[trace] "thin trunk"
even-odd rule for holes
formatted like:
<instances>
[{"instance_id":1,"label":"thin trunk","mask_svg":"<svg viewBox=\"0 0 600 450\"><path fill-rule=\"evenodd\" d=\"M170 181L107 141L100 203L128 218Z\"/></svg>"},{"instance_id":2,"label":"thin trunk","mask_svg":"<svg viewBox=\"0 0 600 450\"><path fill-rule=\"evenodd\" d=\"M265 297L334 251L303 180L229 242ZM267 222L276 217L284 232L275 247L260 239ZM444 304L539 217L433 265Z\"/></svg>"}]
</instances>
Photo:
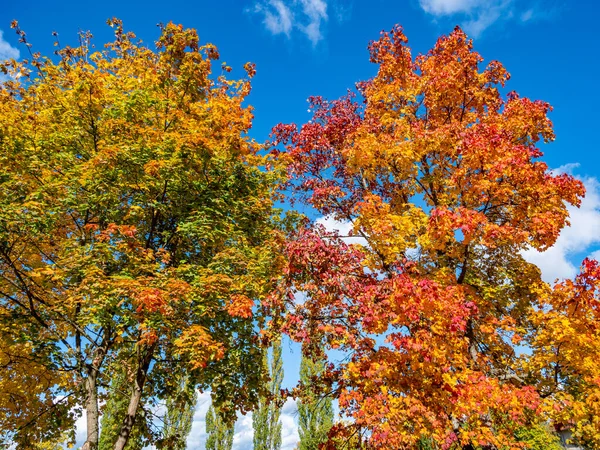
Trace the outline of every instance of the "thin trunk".
<instances>
[{"instance_id":1,"label":"thin trunk","mask_svg":"<svg viewBox=\"0 0 600 450\"><path fill-rule=\"evenodd\" d=\"M154 344L148 348L147 351L139 363L136 375L134 388L132 392L126 416L123 421L117 442L115 443L114 450L123 450L127 443L134 425L138 409L141 401L144 384L145 384L149 367L152 360L156 344Z\"/></svg>"},{"instance_id":2,"label":"thin trunk","mask_svg":"<svg viewBox=\"0 0 600 450\"><path fill-rule=\"evenodd\" d=\"M81 450L97 450L99 439L99 420L98 401L96 380L97 376L96 372L93 368L89 373L86 381L87 395L86 405L87 435L87 439Z\"/></svg>"}]
</instances>

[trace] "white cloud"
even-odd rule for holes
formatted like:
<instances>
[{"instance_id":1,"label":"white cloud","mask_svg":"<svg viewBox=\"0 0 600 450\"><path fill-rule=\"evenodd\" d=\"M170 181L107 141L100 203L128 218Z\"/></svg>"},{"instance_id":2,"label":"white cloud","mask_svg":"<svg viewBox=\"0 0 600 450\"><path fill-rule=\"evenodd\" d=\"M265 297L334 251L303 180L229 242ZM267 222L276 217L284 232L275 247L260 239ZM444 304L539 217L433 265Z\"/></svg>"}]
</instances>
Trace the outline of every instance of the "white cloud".
<instances>
[{"instance_id":1,"label":"white cloud","mask_svg":"<svg viewBox=\"0 0 600 450\"><path fill-rule=\"evenodd\" d=\"M545 252L541 252L531 249L522 253L526 260L535 264L541 269L543 279L548 282L553 282L557 279L571 278L577 274L580 262L579 257L582 253L593 256L600 257L600 250L595 250L600 244L600 181L594 177L581 178L586 188L586 195L581 204L580 208L568 207L571 225L563 229L555 244ZM579 165L573 164L568 164L554 170L553 173L569 173Z\"/></svg>"},{"instance_id":2,"label":"white cloud","mask_svg":"<svg viewBox=\"0 0 600 450\"><path fill-rule=\"evenodd\" d=\"M265 16L264 23L267 29L273 34L284 34L289 37L292 27L292 23L293 17L290 8L281 0L270 0L268 4L256 4L256 11L264 13Z\"/></svg>"},{"instance_id":3,"label":"white cloud","mask_svg":"<svg viewBox=\"0 0 600 450\"><path fill-rule=\"evenodd\" d=\"M20 55L20 51L16 48L11 46L8 42L4 40L3 36L3 32L4 31L0 30L0 61L2 61L13 58L18 59Z\"/></svg>"},{"instance_id":4,"label":"white cloud","mask_svg":"<svg viewBox=\"0 0 600 450\"><path fill-rule=\"evenodd\" d=\"M264 15L263 22L268 31L275 35L280 34L284 34L289 37L294 29L298 30L302 33L315 45L323 38L322 27L323 23L328 20L327 5L327 0L264 0L255 4L254 12Z\"/></svg>"},{"instance_id":5,"label":"white cloud","mask_svg":"<svg viewBox=\"0 0 600 450\"><path fill-rule=\"evenodd\" d=\"M75 425L76 447L77 448L81 447L85 442L87 438L87 414L84 408L82 415L76 420Z\"/></svg>"},{"instance_id":6,"label":"white cloud","mask_svg":"<svg viewBox=\"0 0 600 450\"><path fill-rule=\"evenodd\" d=\"M550 172L555 175L566 174L573 175L574 170L580 167L580 163L567 163L555 169L552 169Z\"/></svg>"},{"instance_id":7,"label":"white cloud","mask_svg":"<svg viewBox=\"0 0 600 450\"><path fill-rule=\"evenodd\" d=\"M481 7L482 3L487 3L482 0L420 0L419 2L422 8L428 13L435 15L446 15L458 13L467 13L477 7Z\"/></svg>"},{"instance_id":8,"label":"white cloud","mask_svg":"<svg viewBox=\"0 0 600 450\"><path fill-rule=\"evenodd\" d=\"M437 18L448 16L457 16L462 17L462 26L469 36L476 37L481 35L483 31L499 20L506 20L513 17L513 6L514 0L419 0L420 7L427 13L432 15ZM520 16L521 22L525 22L531 19L534 13L533 9L530 9Z\"/></svg>"},{"instance_id":9,"label":"white cloud","mask_svg":"<svg viewBox=\"0 0 600 450\"><path fill-rule=\"evenodd\" d=\"M347 244L359 244L364 246L368 246L367 241L363 238L359 236L350 236L351 231L352 233L353 226L350 221L341 221L337 220L330 216L325 216L317 219L314 223L324 226L327 231L333 232L337 232L343 239Z\"/></svg>"},{"instance_id":10,"label":"white cloud","mask_svg":"<svg viewBox=\"0 0 600 450\"><path fill-rule=\"evenodd\" d=\"M198 393L198 398L193 418L191 430L187 440L187 448L190 450L204 450L206 438L206 415L211 403L210 392Z\"/></svg>"},{"instance_id":11,"label":"white cloud","mask_svg":"<svg viewBox=\"0 0 600 450\"><path fill-rule=\"evenodd\" d=\"M20 53L18 49L11 46L8 42L4 40L3 36L3 32L4 31L0 30L0 64L9 59L17 59L20 57ZM6 81L10 77L1 73L0 74L0 82Z\"/></svg>"},{"instance_id":12,"label":"white cloud","mask_svg":"<svg viewBox=\"0 0 600 450\"><path fill-rule=\"evenodd\" d=\"M296 401L289 398L283 406L281 411L282 433L282 450L294 450L299 440L298 427L298 411Z\"/></svg>"},{"instance_id":13,"label":"white cloud","mask_svg":"<svg viewBox=\"0 0 600 450\"><path fill-rule=\"evenodd\" d=\"M187 440L187 448L190 450L204 450L206 439L206 415L211 403L210 392L199 393L196 409L193 418L192 428ZM282 450L294 450L299 439L298 433L297 412L297 407L294 400L288 399L284 405L281 412L282 432ZM238 414L238 418L235 427L235 431L233 445L233 450L252 450L253 446L253 437L252 412L245 415Z\"/></svg>"}]
</instances>

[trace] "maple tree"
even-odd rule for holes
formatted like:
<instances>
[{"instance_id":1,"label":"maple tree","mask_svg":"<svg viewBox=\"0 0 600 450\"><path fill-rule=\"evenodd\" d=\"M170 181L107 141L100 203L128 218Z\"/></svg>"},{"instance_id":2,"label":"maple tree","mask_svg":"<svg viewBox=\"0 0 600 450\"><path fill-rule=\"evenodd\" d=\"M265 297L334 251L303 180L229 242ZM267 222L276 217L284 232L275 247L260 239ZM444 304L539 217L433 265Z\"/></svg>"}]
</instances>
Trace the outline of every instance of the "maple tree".
<instances>
[{"instance_id":1,"label":"maple tree","mask_svg":"<svg viewBox=\"0 0 600 450\"><path fill-rule=\"evenodd\" d=\"M0 86L0 425L0 435L19 446L47 440L70 428L83 407L87 415L86 449L96 450L99 442L99 404L118 391L108 381L121 376L120 394L127 402L121 415L113 449L124 449L141 409L179 390L184 374L192 385L210 391L226 417L233 417L236 409L250 411L262 393L261 305L280 263L278 219L273 209L275 188L282 175L248 136L253 110L245 104L255 67L247 63L245 79L231 81L225 76L232 69L223 63L220 75L212 72L219 55L213 44L201 45L196 32L171 23L161 26L155 49L145 45L113 18L115 41L95 51L90 33L82 33L78 47L59 47L54 60L32 52L29 59L4 62L0 69L8 76ZM22 43L30 48L25 34L14 22ZM160 430L148 436L148 443L160 439Z\"/></svg>"},{"instance_id":2,"label":"maple tree","mask_svg":"<svg viewBox=\"0 0 600 450\"><path fill-rule=\"evenodd\" d=\"M371 61L379 66L374 78L356 85L361 102L353 92L335 101L311 97L312 119L300 127L283 123L274 128L274 152L287 161L295 200L305 202L327 218L351 224L351 235L363 243L346 243L347 237L314 224L305 226L287 245L286 282L272 301L275 308L288 310L281 329L310 349L341 350L349 357L328 363L320 378L335 393L341 410L349 419L333 426L329 447L345 440L374 448L414 448L428 444L436 448L525 448L518 431L537 426L550 404L576 421L583 434L587 427L598 429L596 407L597 365L587 364L576 370L584 352L561 354L567 361L556 361L556 328L568 312L573 323L561 337L566 341L572 338L574 347L583 339L587 350L598 341L589 338L592 321L590 284L583 280L552 290L541 281L539 269L522 258L522 249L548 249L568 222L567 204L578 205L585 191L581 182L566 174L553 174L542 160L539 145L554 138L548 103L523 97L514 92L501 94L510 75L498 61L484 62L460 27L440 38L429 52L413 57L401 27L396 27L369 45ZM547 397L542 379L552 361L569 371L562 374L588 391L566 392L561 380ZM575 311L565 291L576 290L589 309ZM574 408L561 408L557 392L562 391ZM530 346L532 353L518 351L518 345ZM296 293L302 292L306 300L298 302Z\"/></svg>"},{"instance_id":3,"label":"maple tree","mask_svg":"<svg viewBox=\"0 0 600 450\"><path fill-rule=\"evenodd\" d=\"M533 353L528 362L528 367L545 402L545 411L547 415L558 428L571 430L574 442L588 448L597 448L600 444L600 367L598 363L600 356L600 263L592 259L584 259L580 273L572 280L565 280L558 283L551 289L547 286L543 287L542 295L547 299L546 305L533 313L532 321L535 327L529 339Z\"/></svg>"}]
</instances>

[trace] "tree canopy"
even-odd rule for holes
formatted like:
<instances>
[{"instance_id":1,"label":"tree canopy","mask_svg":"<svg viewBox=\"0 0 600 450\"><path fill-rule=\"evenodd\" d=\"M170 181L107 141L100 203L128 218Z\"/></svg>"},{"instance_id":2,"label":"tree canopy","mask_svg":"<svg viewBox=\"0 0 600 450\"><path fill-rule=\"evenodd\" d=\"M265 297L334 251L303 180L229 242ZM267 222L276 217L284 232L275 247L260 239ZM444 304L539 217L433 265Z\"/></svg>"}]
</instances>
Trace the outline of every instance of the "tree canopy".
<instances>
[{"instance_id":1,"label":"tree canopy","mask_svg":"<svg viewBox=\"0 0 600 450\"><path fill-rule=\"evenodd\" d=\"M29 59L5 62L2 70L10 76L0 87L0 368L0 427L3 438L25 445L72 426L79 406L87 412L87 449L98 448L99 399L111 395L109 380L125 369L127 403L114 449L124 448L139 411L178 388L179 373L188 372L194 386L212 390L214 401L249 411L262 393L261 300L268 294L281 259L278 250L281 239L273 203L281 172L266 168L270 159L248 135L253 115L245 102L255 68L246 64L247 78L229 81L225 74L232 69L222 64L220 75L212 72L219 55L213 44L200 45L196 31L172 24L162 25L155 49L143 44L116 19L108 22L115 32L115 41L95 51L89 33L80 35L80 46L59 48L54 59L32 53ZM29 46L24 32L14 23L22 42ZM222 412L228 418L234 414L231 407Z\"/></svg>"},{"instance_id":2,"label":"tree canopy","mask_svg":"<svg viewBox=\"0 0 600 450\"><path fill-rule=\"evenodd\" d=\"M384 33L368 47L377 74L338 100L310 97L312 119L303 125L277 124L269 147L251 140L252 108L246 104L255 67L247 63L243 79L229 79L230 66L214 70L220 55L212 44L201 45L196 31L173 24L162 25L154 47L145 45L113 18L114 41L95 51L90 33L81 33L78 47L58 47L53 58L30 51L30 58L3 62L0 69L7 77L0 85L0 442L22 448L56 448L63 439L74 440L74 421L86 410L86 448L184 448L198 389L211 391L208 448L232 448L235 413L255 410L256 445L271 449L281 446L282 362L281 333L303 345L302 383L290 392L301 401L302 448L484 449L527 448L559 445L549 427L570 430L578 444L600 447L600 265L587 258L575 279L545 284L537 267L523 259L525 249L549 249L569 220L568 205L578 206L584 194L583 183L568 174L553 172L542 160L542 145L554 139L550 104L505 90L510 76L499 61L484 62L460 27L440 38L428 53L413 56L401 26ZM300 202L328 220L350 226L350 235L341 235L313 221L282 218L275 201ZM342 420L333 424L332 400L337 400ZM16 22L12 26L28 49L27 37ZM159 402L168 408L158 421ZM274 345L270 365L266 349Z\"/></svg>"},{"instance_id":3,"label":"tree canopy","mask_svg":"<svg viewBox=\"0 0 600 450\"><path fill-rule=\"evenodd\" d=\"M343 414L352 419L336 426L338 436L363 439L370 448L412 448L430 441L440 448L519 448L519 427L532 426L560 411L586 410L588 419L580 426L598 429L592 417L596 402L564 400L564 378L581 377L588 389L596 389L591 373L597 374L598 364L589 372L570 359L569 365L557 361L557 338L568 340L577 335L591 345L590 311L572 312L573 289L596 311L598 298L585 280L552 289L540 279L540 269L525 261L521 252L527 248L548 249L568 222L567 204L578 205L585 191L581 182L568 175L553 173L543 161L539 145L554 138L548 103L503 92L510 75L497 60L485 65L460 27L440 38L428 53L413 57L402 28L396 27L369 45L371 59L379 68L374 78L357 84L357 92L333 101L311 97L312 120L302 125L280 124L274 130L275 153L285 153L294 197L331 219L351 224L351 236L362 239L362 244L346 243L346 238L315 224L305 226L288 243L287 284L283 286L280 307L298 291L306 295L304 302L287 302L284 331L309 348L341 351L348 357L331 361L321 378L333 388ZM555 367L558 379L542 382Z\"/></svg>"}]
</instances>

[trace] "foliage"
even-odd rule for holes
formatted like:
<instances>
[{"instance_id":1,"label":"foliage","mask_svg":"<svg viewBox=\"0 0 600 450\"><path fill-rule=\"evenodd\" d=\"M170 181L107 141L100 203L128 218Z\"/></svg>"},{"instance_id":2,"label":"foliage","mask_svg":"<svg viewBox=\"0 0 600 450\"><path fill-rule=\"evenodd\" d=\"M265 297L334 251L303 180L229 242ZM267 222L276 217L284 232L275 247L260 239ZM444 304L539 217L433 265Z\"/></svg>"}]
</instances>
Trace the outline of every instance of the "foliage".
<instances>
[{"instance_id":1,"label":"foliage","mask_svg":"<svg viewBox=\"0 0 600 450\"><path fill-rule=\"evenodd\" d=\"M121 430L122 419L126 413L128 407L130 395L130 383L128 380L130 374L127 373L126 366L122 366L119 370L113 372L112 379L108 391L106 404L101 409L101 433L98 446L98 450L112 450ZM146 423L142 419L145 417L139 417L131 432L130 437L125 448L127 450L140 450L144 447L143 442L143 433Z\"/></svg>"},{"instance_id":2,"label":"foliage","mask_svg":"<svg viewBox=\"0 0 600 450\"><path fill-rule=\"evenodd\" d=\"M428 53L413 58L400 26L370 44L371 61L379 65L375 78L357 85L362 102L355 101L353 93L334 101L311 97L312 119L302 126L280 124L274 130L275 153L284 152L296 197L331 219L349 222L362 244L348 244L344 237L315 225L301 229L287 247L286 283L272 303L277 308L289 308L282 330L306 346L340 350L348 357L327 366L320 378L336 392L342 413L352 417L349 423L335 428L334 433L347 437L362 432L369 448L413 448L425 438L444 448L520 448L514 432L539 421L535 418L546 410L545 403L557 405L556 395L545 399L527 356L516 351L517 344L527 345L538 320L547 320L547 286L541 281L539 270L520 256L524 248L546 249L554 243L568 216L566 204L579 205L584 185L568 175L550 172L537 145L554 139L548 103L526 99L513 92L500 94L510 75L496 60L482 67L482 57L473 50L472 43L459 28L440 38ZM297 291L307 294L304 302L293 302ZM535 346L547 349L540 334ZM548 358L539 364L539 371L547 370ZM593 389L594 378L587 377L589 389Z\"/></svg>"},{"instance_id":3,"label":"foliage","mask_svg":"<svg viewBox=\"0 0 600 450\"><path fill-rule=\"evenodd\" d=\"M333 424L334 416L332 402L331 398L321 393L316 389L319 385L318 381L324 370L325 366L324 361L312 355L303 355L300 368L300 381L303 387L303 394L298 404L299 428L299 436L300 438L298 446L299 450L318 450L320 444L327 442L328 434Z\"/></svg>"},{"instance_id":4,"label":"foliage","mask_svg":"<svg viewBox=\"0 0 600 450\"><path fill-rule=\"evenodd\" d=\"M283 369L282 350L281 338L273 342L270 363L267 351L264 352L263 366L265 371L268 371L270 377L267 387L267 396L262 396L259 400L258 407L253 413L253 448L256 450L279 450L281 447L281 430L282 424L280 420L281 408L281 385L284 373Z\"/></svg>"},{"instance_id":5,"label":"foliage","mask_svg":"<svg viewBox=\"0 0 600 450\"><path fill-rule=\"evenodd\" d=\"M197 399L197 394L194 386L190 381L190 377L184 375L180 381L179 390L169 394L166 400L166 409L165 424L163 432L164 437L160 443L162 448L177 450L186 450L186 446L187 438L191 430Z\"/></svg>"},{"instance_id":6,"label":"foliage","mask_svg":"<svg viewBox=\"0 0 600 450\"><path fill-rule=\"evenodd\" d=\"M246 64L247 79L230 81L224 75L230 68L223 66L221 75L213 75L213 65L220 55L212 44L201 46L195 31L172 24L161 26L155 49L142 44L115 19L108 22L115 32L115 41L95 52L88 33L81 34L79 47L58 48L56 61L32 52L30 59L3 63L2 70L10 76L0 86L0 359L0 433L17 442L41 441L73 426L72 407L87 409L87 448L98 447L98 397L126 364L129 398L115 449L124 448L144 401L164 398L177 388L178 372L189 371L192 384L212 391L217 404L225 404L223 415L235 416L233 409L251 410L262 391L260 333L263 326L262 302L281 263L279 225L273 209L274 191L282 175L247 135L252 119L252 109L244 104L255 68ZM29 46L24 32L14 24L22 42Z\"/></svg>"},{"instance_id":7,"label":"foliage","mask_svg":"<svg viewBox=\"0 0 600 450\"><path fill-rule=\"evenodd\" d=\"M231 450L233 445L234 429L234 424L226 420L217 408L214 408L212 403L207 412L206 419L206 424L207 440L205 446L206 450Z\"/></svg>"},{"instance_id":8,"label":"foliage","mask_svg":"<svg viewBox=\"0 0 600 450\"><path fill-rule=\"evenodd\" d=\"M516 435L519 440L524 443L527 450L563 450L559 436L551 430L547 424L538 424L527 428L523 428L517 431Z\"/></svg>"},{"instance_id":9,"label":"foliage","mask_svg":"<svg viewBox=\"0 0 600 450\"><path fill-rule=\"evenodd\" d=\"M596 260L584 259L580 273L572 280L567 280L557 283L552 290L548 289L544 293L548 298L548 306L535 312L532 319L536 328L531 339L533 354L529 362L529 367L538 383L538 387L546 401L544 406L547 414L558 428L567 429L572 432L574 442L587 448L596 448L600 446L600 353L600 264Z\"/></svg>"}]
</instances>

